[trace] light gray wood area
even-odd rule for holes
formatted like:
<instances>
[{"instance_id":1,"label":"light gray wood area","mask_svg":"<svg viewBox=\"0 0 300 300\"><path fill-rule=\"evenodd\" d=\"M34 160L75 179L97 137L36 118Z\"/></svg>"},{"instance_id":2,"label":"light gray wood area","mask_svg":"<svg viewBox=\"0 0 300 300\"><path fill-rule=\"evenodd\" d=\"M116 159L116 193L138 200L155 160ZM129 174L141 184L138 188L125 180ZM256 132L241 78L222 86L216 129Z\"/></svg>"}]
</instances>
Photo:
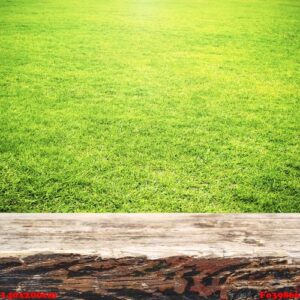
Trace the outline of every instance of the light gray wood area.
<instances>
[{"instance_id":1,"label":"light gray wood area","mask_svg":"<svg viewBox=\"0 0 300 300\"><path fill-rule=\"evenodd\" d=\"M42 253L75 253L83 255L94 255L104 258L116 258L145 256L150 259L154 259L174 256L215 257L286 257L299 260L300 256L300 214L22 214L12 213L10 214L0 214L0 257L11 256L19 257Z\"/></svg>"}]
</instances>

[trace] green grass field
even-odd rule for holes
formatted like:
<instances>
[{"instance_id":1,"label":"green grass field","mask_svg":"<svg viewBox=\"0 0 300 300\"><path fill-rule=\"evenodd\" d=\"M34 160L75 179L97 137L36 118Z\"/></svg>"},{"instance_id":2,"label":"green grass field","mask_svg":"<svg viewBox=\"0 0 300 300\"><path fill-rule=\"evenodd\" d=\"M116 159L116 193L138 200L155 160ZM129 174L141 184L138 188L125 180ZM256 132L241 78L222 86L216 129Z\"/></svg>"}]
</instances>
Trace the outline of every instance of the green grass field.
<instances>
[{"instance_id":1,"label":"green grass field","mask_svg":"<svg viewBox=\"0 0 300 300\"><path fill-rule=\"evenodd\" d=\"M299 107L300 33L300 2L296 0L49 0L42 1L23 0L0 0L0 211L5 212L143 212L300 212L300 166L299 153L300 111Z\"/></svg>"}]
</instances>

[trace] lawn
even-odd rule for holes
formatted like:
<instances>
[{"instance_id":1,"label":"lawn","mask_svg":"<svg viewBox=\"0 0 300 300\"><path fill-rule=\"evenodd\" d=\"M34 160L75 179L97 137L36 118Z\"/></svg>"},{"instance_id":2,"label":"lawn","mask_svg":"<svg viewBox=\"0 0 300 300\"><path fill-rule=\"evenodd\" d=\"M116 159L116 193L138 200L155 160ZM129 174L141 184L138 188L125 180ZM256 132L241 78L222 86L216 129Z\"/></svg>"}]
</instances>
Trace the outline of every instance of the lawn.
<instances>
[{"instance_id":1,"label":"lawn","mask_svg":"<svg viewBox=\"0 0 300 300\"><path fill-rule=\"evenodd\" d=\"M300 2L295 0L131 0L0 0L0 212L230 212L300 212L300 179L299 135L300 129L299 89L300 51Z\"/></svg>"}]
</instances>

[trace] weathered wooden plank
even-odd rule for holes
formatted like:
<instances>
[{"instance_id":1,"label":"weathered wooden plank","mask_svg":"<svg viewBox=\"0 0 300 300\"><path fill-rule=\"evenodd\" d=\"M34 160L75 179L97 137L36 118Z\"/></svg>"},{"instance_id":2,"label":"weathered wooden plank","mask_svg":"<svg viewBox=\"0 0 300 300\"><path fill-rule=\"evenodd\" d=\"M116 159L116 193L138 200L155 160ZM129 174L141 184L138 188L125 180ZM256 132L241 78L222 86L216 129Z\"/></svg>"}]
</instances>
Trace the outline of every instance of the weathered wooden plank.
<instances>
[{"instance_id":1,"label":"weathered wooden plank","mask_svg":"<svg viewBox=\"0 0 300 300\"><path fill-rule=\"evenodd\" d=\"M0 291L32 291L57 292L60 299L105 299L109 300L128 299L164 300L169 299L232 300L259 299L260 290L279 291L300 291L300 214L294 214L65 214L0 214Z\"/></svg>"},{"instance_id":2,"label":"weathered wooden plank","mask_svg":"<svg viewBox=\"0 0 300 300\"><path fill-rule=\"evenodd\" d=\"M0 240L5 242L0 243L0 253L2 257L6 255L26 255L43 252L76 253L112 258L131 256L146 256L150 258L157 258L175 256L220 257L256 257L275 256L295 258L300 258L300 214L0 214Z\"/></svg>"},{"instance_id":3,"label":"weathered wooden plank","mask_svg":"<svg viewBox=\"0 0 300 300\"><path fill-rule=\"evenodd\" d=\"M274 258L257 259L237 258L205 259L189 257L175 257L163 259L150 260L144 257L134 258L102 259L96 256L66 255L36 255L20 260L13 258L0 259L0 290L7 292L16 290L33 291L42 290L46 292L57 292L60 299L175 299L203 299L211 300L222 299L226 300L241 299L259 299L259 293L263 290L274 291L297 291L300 287L300 264L295 262L291 263L284 259Z\"/></svg>"}]
</instances>

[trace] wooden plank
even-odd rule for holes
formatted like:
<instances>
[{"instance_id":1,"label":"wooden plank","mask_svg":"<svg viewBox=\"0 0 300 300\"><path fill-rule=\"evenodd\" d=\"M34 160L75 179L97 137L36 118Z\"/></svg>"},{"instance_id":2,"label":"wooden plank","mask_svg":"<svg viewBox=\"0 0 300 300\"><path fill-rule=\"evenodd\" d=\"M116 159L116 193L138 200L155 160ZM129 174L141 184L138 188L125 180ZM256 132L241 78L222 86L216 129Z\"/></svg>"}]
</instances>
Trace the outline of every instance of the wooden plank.
<instances>
[{"instance_id":1,"label":"wooden plank","mask_svg":"<svg viewBox=\"0 0 300 300\"><path fill-rule=\"evenodd\" d=\"M60 299L149 299L185 299L216 300L259 299L260 290L277 291L300 291L300 214L0 214L0 292L19 291L32 291L57 292Z\"/></svg>"},{"instance_id":2,"label":"wooden plank","mask_svg":"<svg viewBox=\"0 0 300 300\"><path fill-rule=\"evenodd\" d=\"M300 214L0 214L0 240L6 241L0 244L0 252L2 256L9 255L26 255L43 252L77 253L112 258L131 256L146 256L150 258L157 258L180 255L204 257L249 257L282 256L294 258L300 258Z\"/></svg>"},{"instance_id":3,"label":"wooden plank","mask_svg":"<svg viewBox=\"0 0 300 300\"><path fill-rule=\"evenodd\" d=\"M135 258L103 259L93 256L67 255L36 255L25 258L21 261L13 258L0 259L0 287L2 291L22 290L27 291L35 291L40 290L48 292L57 292L60 299L151 299L207 299L211 300L226 299L258 299L260 291L264 289L271 291L295 291L300 288L300 264L290 263L284 259L274 259L220 258L206 259L187 257L175 257L163 259L150 260L144 257Z\"/></svg>"}]
</instances>

